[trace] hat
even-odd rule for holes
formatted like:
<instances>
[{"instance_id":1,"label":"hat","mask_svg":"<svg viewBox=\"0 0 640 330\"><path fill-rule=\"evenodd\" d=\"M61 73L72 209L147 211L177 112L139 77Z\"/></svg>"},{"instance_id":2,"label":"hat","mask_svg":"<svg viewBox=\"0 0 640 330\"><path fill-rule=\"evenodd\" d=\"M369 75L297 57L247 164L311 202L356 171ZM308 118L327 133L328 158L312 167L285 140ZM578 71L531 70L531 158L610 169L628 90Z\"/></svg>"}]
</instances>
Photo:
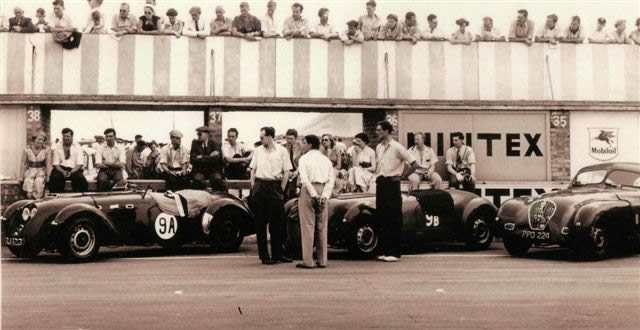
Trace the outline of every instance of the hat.
<instances>
[{"instance_id":1,"label":"hat","mask_svg":"<svg viewBox=\"0 0 640 330\"><path fill-rule=\"evenodd\" d=\"M201 126L196 129L196 132L199 132L210 133L210 129L206 126Z\"/></svg>"},{"instance_id":2,"label":"hat","mask_svg":"<svg viewBox=\"0 0 640 330\"><path fill-rule=\"evenodd\" d=\"M457 20L456 19L456 24L459 25L465 24L467 27L469 24L469 20L468 22L465 18L461 18Z\"/></svg>"},{"instance_id":3,"label":"hat","mask_svg":"<svg viewBox=\"0 0 640 330\"><path fill-rule=\"evenodd\" d=\"M183 135L179 130L175 129L170 132L170 137L175 137L182 138L183 136Z\"/></svg>"}]
</instances>

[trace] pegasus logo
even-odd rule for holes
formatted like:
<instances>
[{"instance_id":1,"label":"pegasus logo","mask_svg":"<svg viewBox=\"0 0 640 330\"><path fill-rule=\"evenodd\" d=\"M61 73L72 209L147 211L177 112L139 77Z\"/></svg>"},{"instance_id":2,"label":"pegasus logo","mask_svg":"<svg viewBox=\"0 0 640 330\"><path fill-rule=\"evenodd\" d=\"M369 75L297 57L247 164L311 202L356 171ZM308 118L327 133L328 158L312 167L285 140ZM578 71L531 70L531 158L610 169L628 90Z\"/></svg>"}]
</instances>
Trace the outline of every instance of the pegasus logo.
<instances>
[{"instance_id":1,"label":"pegasus logo","mask_svg":"<svg viewBox=\"0 0 640 330\"><path fill-rule=\"evenodd\" d=\"M613 142L616 142L612 139L616 137L613 131L610 131L600 130L600 133L595 137L592 139L607 143L610 147Z\"/></svg>"},{"instance_id":2,"label":"pegasus logo","mask_svg":"<svg viewBox=\"0 0 640 330\"><path fill-rule=\"evenodd\" d=\"M548 223L555 213L558 206L552 201L546 200L538 200L530 205L528 213L529 223L531 229L540 231L545 229Z\"/></svg>"}]
</instances>

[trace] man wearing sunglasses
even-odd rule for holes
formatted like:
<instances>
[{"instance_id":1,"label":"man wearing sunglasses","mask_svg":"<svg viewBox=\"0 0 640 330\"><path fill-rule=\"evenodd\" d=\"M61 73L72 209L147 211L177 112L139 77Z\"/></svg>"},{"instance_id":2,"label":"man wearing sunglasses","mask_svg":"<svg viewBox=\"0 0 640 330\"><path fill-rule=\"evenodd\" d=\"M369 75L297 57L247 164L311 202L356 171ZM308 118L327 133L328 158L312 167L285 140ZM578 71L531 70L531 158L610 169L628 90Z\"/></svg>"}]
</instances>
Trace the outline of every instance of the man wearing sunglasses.
<instances>
[{"instance_id":1,"label":"man wearing sunglasses","mask_svg":"<svg viewBox=\"0 0 640 330\"><path fill-rule=\"evenodd\" d=\"M222 172L223 163L222 160L221 145L209 137L210 132L209 128L204 125L196 129L198 138L193 140L190 151L190 161L193 166L191 174L193 182L192 188L202 190L206 189L206 180L209 180L212 191L227 191L226 185L223 179Z\"/></svg>"},{"instance_id":2,"label":"man wearing sunglasses","mask_svg":"<svg viewBox=\"0 0 640 330\"><path fill-rule=\"evenodd\" d=\"M122 3L119 10L119 14L114 15L112 22L111 29L116 32L116 36L121 36L125 34L131 34L136 33L137 29L137 18L132 14L130 14L130 6L126 3Z\"/></svg>"}]
</instances>

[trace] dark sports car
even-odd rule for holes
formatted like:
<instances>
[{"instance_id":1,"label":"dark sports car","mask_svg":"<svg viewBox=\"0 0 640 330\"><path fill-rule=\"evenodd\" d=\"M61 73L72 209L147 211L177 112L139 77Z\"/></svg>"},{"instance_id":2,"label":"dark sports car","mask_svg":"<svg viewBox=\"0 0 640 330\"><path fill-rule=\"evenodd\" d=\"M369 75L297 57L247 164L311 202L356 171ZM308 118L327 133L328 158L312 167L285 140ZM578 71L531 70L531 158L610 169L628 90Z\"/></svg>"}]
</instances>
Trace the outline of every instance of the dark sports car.
<instances>
[{"instance_id":1,"label":"dark sports car","mask_svg":"<svg viewBox=\"0 0 640 330\"><path fill-rule=\"evenodd\" d=\"M532 245L539 246L558 245L571 248L575 255L582 258L597 259L606 257L614 249L634 247L640 237L640 163L609 163L585 167L578 172L568 189L548 193L535 197L525 197L509 200L500 207L498 214L498 227L502 229L505 248L512 256L524 256Z\"/></svg>"},{"instance_id":2,"label":"dark sports car","mask_svg":"<svg viewBox=\"0 0 640 330\"><path fill-rule=\"evenodd\" d=\"M253 217L246 205L234 196L226 193L209 193L204 191L186 190L175 192L160 193L136 190L118 192L63 194L49 196L38 201L27 200L16 202L9 207L2 218L6 245L15 256L27 258L34 257L41 251L57 251L69 259L75 261L89 260L96 256L101 245L109 246L128 245L150 245L157 243L168 249L175 249L187 242L206 242L219 251L234 251L240 246L245 236L254 233Z\"/></svg>"},{"instance_id":3,"label":"dark sports car","mask_svg":"<svg viewBox=\"0 0 640 330\"><path fill-rule=\"evenodd\" d=\"M423 190L407 194L403 193L403 227L402 232L403 242L409 244L444 241L464 241L473 249L487 249L493 239L493 227L497 208L490 202L472 193L458 190ZM328 245L335 248L347 248L354 257L371 257L376 255L380 234L380 225L376 217L375 194L365 193L344 194L329 200ZM288 202L285 206L288 224L288 230L294 233L290 237L299 237L299 221L297 207L297 198ZM290 252L299 249L294 241Z\"/></svg>"}]
</instances>

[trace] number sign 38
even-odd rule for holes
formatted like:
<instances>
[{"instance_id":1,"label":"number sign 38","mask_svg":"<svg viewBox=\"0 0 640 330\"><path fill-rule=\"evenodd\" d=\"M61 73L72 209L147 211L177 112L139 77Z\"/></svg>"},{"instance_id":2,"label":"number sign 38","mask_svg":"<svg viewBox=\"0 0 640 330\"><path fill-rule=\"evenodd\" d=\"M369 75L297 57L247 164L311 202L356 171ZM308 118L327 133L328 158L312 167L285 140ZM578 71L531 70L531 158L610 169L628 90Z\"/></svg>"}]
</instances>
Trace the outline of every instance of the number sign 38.
<instances>
[{"instance_id":1,"label":"number sign 38","mask_svg":"<svg viewBox=\"0 0 640 330\"><path fill-rule=\"evenodd\" d=\"M177 232L178 228L178 222L175 216L164 213L162 213L157 216L155 223L155 229L157 236L164 240L168 240L174 237Z\"/></svg>"}]
</instances>

